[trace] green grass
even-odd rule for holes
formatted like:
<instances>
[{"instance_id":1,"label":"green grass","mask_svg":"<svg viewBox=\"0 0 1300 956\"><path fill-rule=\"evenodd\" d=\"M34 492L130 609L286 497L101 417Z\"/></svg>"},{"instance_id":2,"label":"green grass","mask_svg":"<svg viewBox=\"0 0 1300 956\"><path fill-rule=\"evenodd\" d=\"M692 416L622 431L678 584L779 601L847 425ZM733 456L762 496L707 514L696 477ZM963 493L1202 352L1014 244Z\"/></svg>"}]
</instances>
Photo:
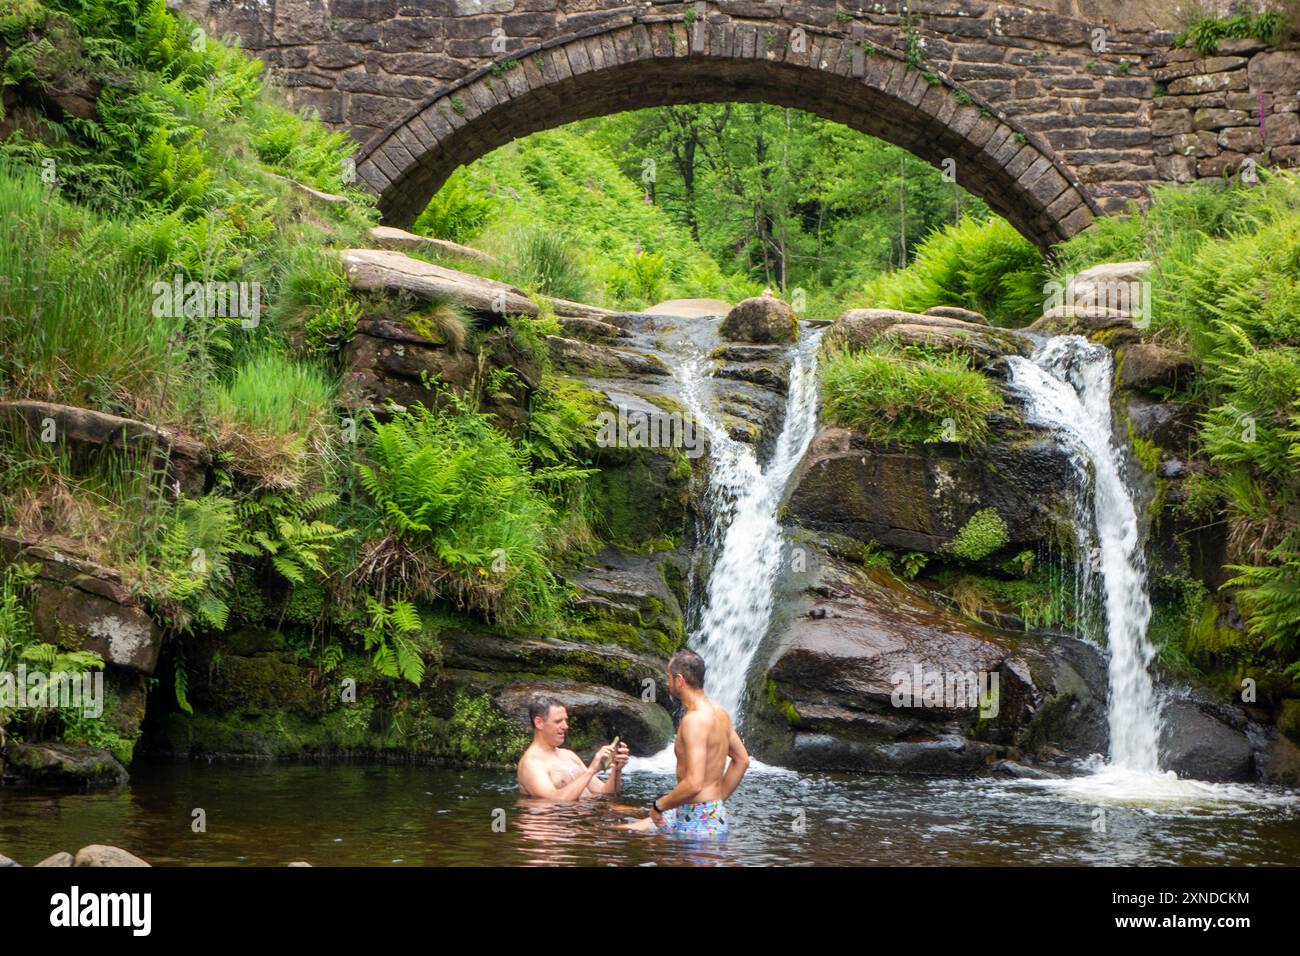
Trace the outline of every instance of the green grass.
<instances>
[{"instance_id":1,"label":"green grass","mask_svg":"<svg viewBox=\"0 0 1300 956\"><path fill-rule=\"evenodd\" d=\"M170 420L180 389L180 365L185 348L176 337L186 327L183 317L153 316L151 284L160 276L146 257L132 249L130 226L105 221L52 195L35 172L0 164L0 344L0 387L7 397L27 397Z\"/></svg>"},{"instance_id":2,"label":"green grass","mask_svg":"<svg viewBox=\"0 0 1300 956\"><path fill-rule=\"evenodd\" d=\"M825 420L829 423L858 430L874 441L908 443L956 441L969 445L980 445L988 436L988 416L1003 407L1003 401L994 384L980 372L973 370L965 356L922 356L914 350L898 350L880 346L870 351L831 350L822 360L819 370Z\"/></svg>"},{"instance_id":3,"label":"green grass","mask_svg":"<svg viewBox=\"0 0 1300 956\"><path fill-rule=\"evenodd\" d=\"M209 409L210 420L222 446L230 453L234 470L254 478L261 486L284 489L304 486L309 469L318 469L328 461L337 382L317 363L299 361L278 352L267 351L250 358L235 369L230 380L213 391Z\"/></svg>"}]
</instances>

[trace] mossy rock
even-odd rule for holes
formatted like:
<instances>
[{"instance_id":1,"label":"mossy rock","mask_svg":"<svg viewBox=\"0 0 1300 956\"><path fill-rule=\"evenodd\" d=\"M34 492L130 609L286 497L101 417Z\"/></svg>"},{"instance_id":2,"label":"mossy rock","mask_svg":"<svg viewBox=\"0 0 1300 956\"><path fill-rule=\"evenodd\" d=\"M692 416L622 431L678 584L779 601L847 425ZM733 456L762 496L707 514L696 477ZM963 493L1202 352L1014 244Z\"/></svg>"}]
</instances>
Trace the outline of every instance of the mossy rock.
<instances>
[{"instance_id":1,"label":"mossy rock","mask_svg":"<svg viewBox=\"0 0 1300 956\"><path fill-rule=\"evenodd\" d=\"M1294 699L1281 700L1278 710L1277 725L1280 732L1296 743L1300 743L1300 700Z\"/></svg>"}]
</instances>

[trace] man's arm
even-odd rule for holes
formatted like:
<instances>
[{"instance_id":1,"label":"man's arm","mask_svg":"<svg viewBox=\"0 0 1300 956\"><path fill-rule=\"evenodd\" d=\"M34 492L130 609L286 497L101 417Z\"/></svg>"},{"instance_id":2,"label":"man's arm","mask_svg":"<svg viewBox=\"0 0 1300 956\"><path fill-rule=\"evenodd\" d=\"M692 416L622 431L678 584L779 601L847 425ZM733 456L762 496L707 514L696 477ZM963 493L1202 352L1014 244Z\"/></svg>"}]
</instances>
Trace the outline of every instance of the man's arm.
<instances>
[{"instance_id":1,"label":"man's arm","mask_svg":"<svg viewBox=\"0 0 1300 956\"><path fill-rule=\"evenodd\" d=\"M590 765L572 781L562 787L557 788L551 783L548 773L540 761L526 759L520 766L519 778L529 795L538 798L569 802L577 801L593 779L604 757L609 750L607 746L600 749Z\"/></svg>"},{"instance_id":2,"label":"man's arm","mask_svg":"<svg viewBox=\"0 0 1300 956\"><path fill-rule=\"evenodd\" d=\"M699 719L688 713L682 720L679 730L685 753L686 766L684 775L671 792L657 800L660 810L666 810L691 802L705 786L705 777L707 760L708 718Z\"/></svg>"},{"instance_id":3,"label":"man's arm","mask_svg":"<svg viewBox=\"0 0 1300 956\"><path fill-rule=\"evenodd\" d=\"M727 800L739 785L748 768L750 760L747 751L733 726L730 732L728 756L730 757L730 763L723 777L722 784L723 800Z\"/></svg>"}]
</instances>

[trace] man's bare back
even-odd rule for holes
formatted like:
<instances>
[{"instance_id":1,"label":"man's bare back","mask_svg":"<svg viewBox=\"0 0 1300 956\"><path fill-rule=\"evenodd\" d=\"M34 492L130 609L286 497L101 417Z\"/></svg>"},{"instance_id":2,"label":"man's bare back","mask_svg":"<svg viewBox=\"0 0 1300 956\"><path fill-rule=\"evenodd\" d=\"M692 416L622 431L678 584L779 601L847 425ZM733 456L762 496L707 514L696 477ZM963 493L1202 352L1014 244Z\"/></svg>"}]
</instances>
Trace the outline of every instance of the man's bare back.
<instances>
[{"instance_id":1,"label":"man's bare back","mask_svg":"<svg viewBox=\"0 0 1300 956\"><path fill-rule=\"evenodd\" d=\"M702 739L704 755L703 768L704 785L691 802L702 802L725 799L722 787L732 731L732 721L727 712L707 697L703 697L696 709L689 712L682 719L674 748L676 759L676 777L679 783L687 777L688 768L687 757L688 747Z\"/></svg>"}]
</instances>

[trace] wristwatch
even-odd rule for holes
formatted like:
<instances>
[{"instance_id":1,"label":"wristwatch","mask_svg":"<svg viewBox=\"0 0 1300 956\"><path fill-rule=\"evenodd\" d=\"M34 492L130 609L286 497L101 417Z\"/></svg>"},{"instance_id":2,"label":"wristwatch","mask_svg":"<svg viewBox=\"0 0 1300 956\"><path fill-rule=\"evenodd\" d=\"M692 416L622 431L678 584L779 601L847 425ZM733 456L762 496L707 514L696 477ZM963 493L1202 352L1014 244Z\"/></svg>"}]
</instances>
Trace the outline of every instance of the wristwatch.
<instances>
[{"instance_id":1,"label":"wristwatch","mask_svg":"<svg viewBox=\"0 0 1300 956\"><path fill-rule=\"evenodd\" d=\"M652 803L652 808L656 814L662 815L664 813L659 806L657 797Z\"/></svg>"}]
</instances>

